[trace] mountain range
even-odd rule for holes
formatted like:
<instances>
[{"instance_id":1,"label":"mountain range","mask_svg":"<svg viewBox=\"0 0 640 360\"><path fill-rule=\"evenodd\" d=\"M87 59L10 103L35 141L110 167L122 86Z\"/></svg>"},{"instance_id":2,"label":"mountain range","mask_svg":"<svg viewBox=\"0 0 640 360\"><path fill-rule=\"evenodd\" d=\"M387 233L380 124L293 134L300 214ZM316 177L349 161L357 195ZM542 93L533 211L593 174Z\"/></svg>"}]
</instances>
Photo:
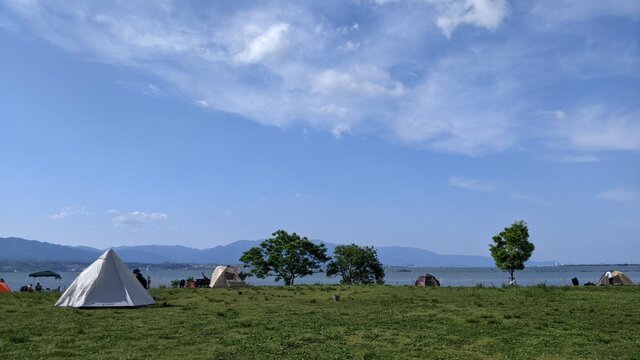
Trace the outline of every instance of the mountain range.
<instances>
[{"instance_id":1,"label":"mountain range","mask_svg":"<svg viewBox=\"0 0 640 360\"><path fill-rule=\"evenodd\" d=\"M206 249L199 249L176 245L150 245L113 247L125 262L154 264L167 263L212 264L237 264L242 253L252 247L259 245L260 240L242 240ZM100 249L84 246L69 246L12 237L0 238L0 261L44 261L77 262L86 263L94 261L105 249ZM424 249L408 247L392 246L376 247L379 260L385 265L389 266L438 267L450 266L471 267L494 267L494 260L487 256L457 255L441 255ZM553 261L529 261L527 265L533 266L540 265L554 265ZM338 244L326 243L327 252L330 256Z\"/></svg>"}]
</instances>

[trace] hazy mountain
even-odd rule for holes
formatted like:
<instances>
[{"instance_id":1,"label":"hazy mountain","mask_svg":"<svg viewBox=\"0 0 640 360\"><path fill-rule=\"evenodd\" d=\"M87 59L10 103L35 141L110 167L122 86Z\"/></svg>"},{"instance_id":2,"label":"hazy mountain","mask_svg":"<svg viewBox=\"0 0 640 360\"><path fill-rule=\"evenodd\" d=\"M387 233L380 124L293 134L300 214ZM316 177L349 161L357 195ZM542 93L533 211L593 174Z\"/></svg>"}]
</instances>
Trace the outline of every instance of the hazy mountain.
<instances>
[{"instance_id":1,"label":"hazy mountain","mask_svg":"<svg viewBox=\"0 0 640 360\"><path fill-rule=\"evenodd\" d=\"M181 246L154 245L134 246L123 246L114 248L123 260L130 263L181 263L204 264L236 264L242 253L251 247L259 245L260 241L241 240L229 244L206 249L198 249ZM0 238L0 259L15 260L64 261L91 262L97 258L104 250L81 246L67 246L17 238ZM492 258L486 256L450 255L441 255L424 249L395 246L388 247L376 247L380 261L386 265L409 266L445 266L490 267L495 265ZM553 262L543 262L531 261L527 265L553 265ZM332 254L337 244L326 243L328 254Z\"/></svg>"},{"instance_id":2,"label":"hazy mountain","mask_svg":"<svg viewBox=\"0 0 640 360\"><path fill-rule=\"evenodd\" d=\"M128 246L114 247L114 249L121 258L126 262L155 263L173 262L178 263L207 263L202 255L202 250L181 246L149 245L141 246Z\"/></svg>"},{"instance_id":3,"label":"hazy mountain","mask_svg":"<svg viewBox=\"0 0 640 360\"><path fill-rule=\"evenodd\" d=\"M53 260L62 262L67 261L90 262L95 260L99 254L99 250L84 247L80 248L60 245L31 240L25 240L20 238L11 237L7 238L0 238L0 260L30 260L49 261Z\"/></svg>"}]
</instances>

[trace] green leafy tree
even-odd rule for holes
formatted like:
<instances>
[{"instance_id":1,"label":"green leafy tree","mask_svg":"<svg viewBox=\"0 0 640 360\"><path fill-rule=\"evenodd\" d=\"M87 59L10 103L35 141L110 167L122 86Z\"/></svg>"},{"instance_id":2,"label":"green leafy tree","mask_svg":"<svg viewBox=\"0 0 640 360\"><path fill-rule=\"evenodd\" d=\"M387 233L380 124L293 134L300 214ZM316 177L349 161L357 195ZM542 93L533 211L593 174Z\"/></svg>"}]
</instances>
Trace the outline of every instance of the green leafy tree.
<instances>
[{"instance_id":1,"label":"green leafy tree","mask_svg":"<svg viewBox=\"0 0 640 360\"><path fill-rule=\"evenodd\" d=\"M262 242L258 247L254 247L246 251L240 259L248 269L247 274L251 276L255 276L259 278L264 278L268 276L275 276L276 281L284 280L285 285L293 285L296 278L313 274L313 271L319 270L321 265L330 259L326 254L326 248L324 244L317 245L310 241L305 237L301 237L295 233L289 234L283 230L278 230L272 234L273 237Z\"/></svg>"},{"instance_id":2,"label":"green leafy tree","mask_svg":"<svg viewBox=\"0 0 640 360\"><path fill-rule=\"evenodd\" d=\"M525 262L530 258L535 248L534 244L528 241L529 235L527 223L523 219L515 222L509 227L505 228L504 231L493 237L494 244L490 244L490 252L495 261L497 267L504 271L508 271L510 275L510 282L515 283L514 270L523 270Z\"/></svg>"},{"instance_id":3,"label":"green leafy tree","mask_svg":"<svg viewBox=\"0 0 640 360\"><path fill-rule=\"evenodd\" d=\"M371 284L373 283L383 284L385 275L383 267L378 259L376 250L372 247L361 247L355 244L348 245L340 245L335 248L334 253L334 259L328 264L326 275L330 277L339 274L342 276L341 284Z\"/></svg>"}]
</instances>

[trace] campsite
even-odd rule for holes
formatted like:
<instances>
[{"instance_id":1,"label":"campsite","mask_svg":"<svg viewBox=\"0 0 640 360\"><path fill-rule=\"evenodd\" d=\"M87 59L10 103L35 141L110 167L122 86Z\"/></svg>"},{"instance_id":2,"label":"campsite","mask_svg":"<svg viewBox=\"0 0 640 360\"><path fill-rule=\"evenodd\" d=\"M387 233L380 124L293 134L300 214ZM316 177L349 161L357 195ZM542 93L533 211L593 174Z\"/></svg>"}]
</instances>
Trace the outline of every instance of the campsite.
<instances>
[{"instance_id":1,"label":"campsite","mask_svg":"<svg viewBox=\"0 0 640 360\"><path fill-rule=\"evenodd\" d=\"M346 358L379 359L402 358L568 358L631 359L640 357L640 289L621 271L606 271L595 286L562 286L442 287L439 280L431 274L420 275L413 286L367 285L329 285L251 286L245 282L237 266L218 266L213 268L210 277L186 282L192 286L146 289L147 284L138 269L131 271L113 249L108 249L78 275L65 291L10 292L8 285L0 296L0 311L4 314L0 328L0 354L13 358L120 358L135 359L152 357L179 358L187 352L189 358L243 359L266 358L302 358L325 359ZM59 278L59 274L45 271L38 273Z\"/></svg>"},{"instance_id":2,"label":"campsite","mask_svg":"<svg viewBox=\"0 0 640 360\"><path fill-rule=\"evenodd\" d=\"M301 285L289 287L258 287L226 289L151 289L156 305L141 308L87 310L53 307L60 293L17 293L0 296L0 353L5 358L184 358L247 359L261 358L370 359L415 358L479 359L483 358L602 359L631 359L640 357L640 289L636 286L584 287L563 287L463 288L399 286L314 286ZM341 301L331 301L333 294L341 295Z\"/></svg>"}]
</instances>

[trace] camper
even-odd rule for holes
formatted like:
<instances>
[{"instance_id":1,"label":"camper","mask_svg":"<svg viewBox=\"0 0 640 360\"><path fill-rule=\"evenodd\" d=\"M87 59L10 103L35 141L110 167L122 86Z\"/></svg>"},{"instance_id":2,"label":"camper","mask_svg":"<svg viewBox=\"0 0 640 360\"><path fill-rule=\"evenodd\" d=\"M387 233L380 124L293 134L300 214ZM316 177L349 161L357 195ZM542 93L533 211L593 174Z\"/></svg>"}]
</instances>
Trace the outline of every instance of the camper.
<instances>
[{"instance_id":1,"label":"camper","mask_svg":"<svg viewBox=\"0 0 640 360\"><path fill-rule=\"evenodd\" d=\"M55 306L64 307L87 308L122 307L136 307L154 304L155 302L129 269L125 265L113 249L109 249L79 275L62 295Z\"/></svg>"},{"instance_id":2,"label":"camper","mask_svg":"<svg viewBox=\"0 0 640 360\"><path fill-rule=\"evenodd\" d=\"M241 277L237 267L231 266L217 266L213 271L211 276L210 285L208 285L212 288L220 288L241 287L248 286Z\"/></svg>"}]
</instances>

